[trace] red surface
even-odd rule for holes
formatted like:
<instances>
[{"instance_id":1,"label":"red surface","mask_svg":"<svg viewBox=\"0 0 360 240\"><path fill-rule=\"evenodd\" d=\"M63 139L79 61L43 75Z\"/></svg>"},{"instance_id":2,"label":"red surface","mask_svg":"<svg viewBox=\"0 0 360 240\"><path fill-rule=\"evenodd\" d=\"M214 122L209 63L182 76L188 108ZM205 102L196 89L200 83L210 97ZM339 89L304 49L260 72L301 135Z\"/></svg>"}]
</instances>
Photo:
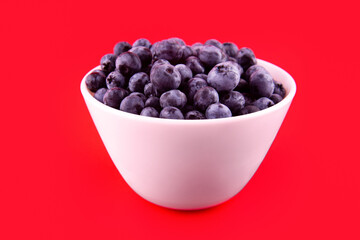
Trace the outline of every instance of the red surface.
<instances>
[{"instance_id":1,"label":"red surface","mask_svg":"<svg viewBox=\"0 0 360 240\"><path fill-rule=\"evenodd\" d=\"M44 1L6 0L1 2L0 13L1 45L1 102L0 239L359 239L360 192L358 147L359 125L359 61L358 4L346 0L339 3L308 1L293 3L289 1L236 1L210 2L185 1L174 3L167 1L108 1ZM140 198L129 188L115 168L100 139L80 93L79 84L84 74L98 64L102 55L111 51L115 42L124 40L131 43L139 37L146 37L152 42L174 36L182 37L188 44L213 38L253 48L257 57L271 62L287 70L297 82L298 92L276 139L259 169L245 188L236 196L224 204L208 210L192 212L173 211L158 207Z\"/></svg>"}]
</instances>

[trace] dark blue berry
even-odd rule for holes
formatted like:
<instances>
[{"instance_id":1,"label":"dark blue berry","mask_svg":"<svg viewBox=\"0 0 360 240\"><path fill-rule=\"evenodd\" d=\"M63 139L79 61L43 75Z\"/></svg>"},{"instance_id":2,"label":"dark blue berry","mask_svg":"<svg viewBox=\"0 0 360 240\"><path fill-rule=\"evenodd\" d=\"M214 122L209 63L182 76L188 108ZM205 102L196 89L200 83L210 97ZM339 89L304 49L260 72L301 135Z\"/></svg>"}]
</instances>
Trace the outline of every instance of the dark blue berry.
<instances>
[{"instance_id":1,"label":"dark blue berry","mask_svg":"<svg viewBox=\"0 0 360 240\"><path fill-rule=\"evenodd\" d=\"M244 47L243 46L238 52L236 57L239 65L242 66L242 67L244 70L245 71L251 66L256 64L257 62L256 58L253 52L250 48Z\"/></svg>"},{"instance_id":2,"label":"dark blue berry","mask_svg":"<svg viewBox=\"0 0 360 240\"><path fill-rule=\"evenodd\" d=\"M164 59L161 59L154 61L152 67L153 68L157 66L158 65L166 64L170 64L170 62Z\"/></svg>"},{"instance_id":3,"label":"dark blue berry","mask_svg":"<svg viewBox=\"0 0 360 240\"><path fill-rule=\"evenodd\" d=\"M152 54L149 48L144 47L140 46L136 47L134 47L128 51L134 53L140 58L142 67L144 67L148 65L152 62Z\"/></svg>"},{"instance_id":4,"label":"dark blue berry","mask_svg":"<svg viewBox=\"0 0 360 240\"><path fill-rule=\"evenodd\" d=\"M144 107L140 113L140 115L144 116L153 117L159 117L159 113L155 108L151 107L145 107L145 109Z\"/></svg>"},{"instance_id":5,"label":"dark blue berry","mask_svg":"<svg viewBox=\"0 0 360 240\"><path fill-rule=\"evenodd\" d=\"M144 95L147 97L153 96L157 96L156 90L153 85L153 83L149 82L151 83L147 83L144 87Z\"/></svg>"},{"instance_id":6,"label":"dark blue berry","mask_svg":"<svg viewBox=\"0 0 360 240\"><path fill-rule=\"evenodd\" d=\"M132 46L134 47L138 47L140 46L148 48L152 47L151 46L151 44L149 40L144 38L139 38L141 39L138 39L134 42Z\"/></svg>"},{"instance_id":7,"label":"dark blue berry","mask_svg":"<svg viewBox=\"0 0 360 240\"><path fill-rule=\"evenodd\" d=\"M182 113L178 108L169 106L164 108L163 108L160 113L160 118L173 119L184 119L184 117Z\"/></svg>"},{"instance_id":8,"label":"dark blue berry","mask_svg":"<svg viewBox=\"0 0 360 240\"><path fill-rule=\"evenodd\" d=\"M183 64L178 64L174 67L179 71L181 78L181 84L179 85L184 86L193 76L193 74L190 68Z\"/></svg>"},{"instance_id":9,"label":"dark blue berry","mask_svg":"<svg viewBox=\"0 0 360 240\"><path fill-rule=\"evenodd\" d=\"M147 74L143 72L140 72L135 74L129 79L129 83L128 86L130 91L133 92L143 92L144 90L144 86L148 83L150 83L150 80L148 75Z\"/></svg>"},{"instance_id":10,"label":"dark blue berry","mask_svg":"<svg viewBox=\"0 0 360 240\"><path fill-rule=\"evenodd\" d=\"M161 111L160 100L159 98L154 96L150 96L145 102L145 107L152 107L159 111Z\"/></svg>"},{"instance_id":11,"label":"dark blue berry","mask_svg":"<svg viewBox=\"0 0 360 240\"><path fill-rule=\"evenodd\" d=\"M104 104L114 108L119 109L120 104L123 99L128 95L128 91L122 88L120 88L114 87L116 88L109 89L104 96L103 99Z\"/></svg>"},{"instance_id":12,"label":"dark blue berry","mask_svg":"<svg viewBox=\"0 0 360 240\"><path fill-rule=\"evenodd\" d=\"M144 103L147 99L147 98L143 93L137 92L132 92L132 94L131 92L129 96L135 95L141 98L143 101Z\"/></svg>"},{"instance_id":13,"label":"dark blue berry","mask_svg":"<svg viewBox=\"0 0 360 240\"><path fill-rule=\"evenodd\" d=\"M215 104L211 104L206 110L205 115L207 119L225 118L233 116L232 115L231 111L226 105L219 103L213 103Z\"/></svg>"},{"instance_id":14,"label":"dark blue berry","mask_svg":"<svg viewBox=\"0 0 360 240\"><path fill-rule=\"evenodd\" d=\"M176 89L180 86L181 82L181 76L178 70L173 66L169 64L159 64L152 68L150 75L150 80L155 88L157 92L161 93L172 89Z\"/></svg>"},{"instance_id":15,"label":"dark blue berry","mask_svg":"<svg viewBox=\"0 0 360 240\"><path fill-rule=\"evenodd\" d=\"M235 114L235 116L240 114L240 110L245 107L245 99L243 95L239 92L235 91L230 91L221 96L220 102L227 106L231 111L234 116Z\"/></svg>"},{"instance_id":16,"label":"dark blue berry","mask_svg":"<svg viewBox=\"0 0 360 240\"><path fill-rule=\"evenodd\" d=\"M194 96L199 89L203 87L208 86L207 82L204 79L200 78L193 78L191 79L190 79L185 88L186 91L185 91L187 95L187 99L189 103L192 103L194 98Z\"/></svg>"},{"instance_id":17,"label":"dark blue berry","mask_svg":"<svg viewBox=\"0 0 360 240\"><path fill-rule=\"evenodd\" d=\"M278 94L279 95L283 98L284 98L286 94L286 90L284 88L282 84L274 80L275 87L274 90L274 94Z\"/></svg>"},{"instance_id":18,"label":"dark blue berry","mask_svg":"<svg viewBox=\"0 0 360 240\"><path fill-rule=\"evenodd\" d=\"M177 53L177 58L176 58L178 62L183 62L189 57L194 55L192 48L189 46L185 45L180 47Z\"/></svg>"},{"instance_id":19,"label":"dark blue berry","mask_svg":"<svg viewBox=\"0 0 360 240\"><path fill-rule=\"evenodd\" d=\"M120 42L119 42L115 45L113 50L115 55L117 56L124 52L129 51L127 50L131 49L131 45L127 42L124 41Z\"/></svg>"},{"instance_id":20,"label":"dark blue berry","mask_svg":"<svg viewBox=\"0 0 360 240\"><path fill-rule=\"evenodd\" d=\"M113 71L115 69L115 65L116 55L112 54L107 54L103 56L100 61L101 69L105 72L109 73Z\"/></svg>"},{"instance_id":21,"label":"dark blue berry","mask_svg":"<svg viewBox=\"0 0 360 240\"><path fill-rule=\"evenodd\" d=\"M96 99L102 103L103 103L103 98L108 89L106 88L101 88L99 89L95 92L94 97Z\"/></svg>"},{"instance_id":22,"label":"dark blue berry","mask_svg":"<svg viewBox=\"0 0 360 240\"><path fill-rule=\"evenodd\" d=\"M274 105L274 102L268 98L266 97L262 97L253 102L253 105L257 107L261 110L268 108Z\"/></svg>"},{"instance_id":23,"label":"dark blue berry","mask_svg":"<svg viewBox=\"0 0 360 240\"><path fill-rule=\"evenodd\" d=\"M222 50L223 48L223 46L218 40L214 39L210 39L208 40L203 44L206 45L211 45L216 47Z\"/></svg>"},{"instance_id":24,"label":"dark blue berry","mask_svg":"<svg viewBox=\"0 0 360 240\"><path fill-rule=\"evenodd\" d=\"M218 103L219 101L219 97L218 93L214 88L207 86L206 86L199 89L194 96L194 106L199 110L203 112L208 108L208 106L214 103Z\"/></svg>"},{"instance_id":25,"label":"dark blue berry","mask_svg":"<svg viewBox=\"0 0 360 240\"><path fill-rule=\"evenodd\" d=\"M96 70L87 75L85 81L87 87L90 91L95 92L99 89L105 87L106 87L106 76L102 71L98 71Z\"/></svg>"},{"instance_id":26,"label":"dark blue berry","mask_svg":"<svg viewBox=\"0 0 360 240\"><path fill-rule=\"evenodd\" d=\"M130 113L136 114L140 114L140 113L144 107L144 103L140 96L135 95L131 95L133 96L128 96L123 99L120 105L120 110Z\"/></svg>"},{"instance_id":27,"label":"dark blue berry","mask_svg":"<svg viewBox=\"0 0 360 240\"><path fill-rule=\"evenodd\" d=\"M135 54L131 52L124 52L117 57L115 64L116 64L116 69L121 72L120 73L126 77L130 77L131 76L135 73L140 71L141 69L141 61L139 57Z\"/></svg>"},{"instance_id":28,"label":"dark blue berry","mask_svg":"<svg viewBox=\"0 0 360 240\"><path fill-rule=\"evenodd\" d=\"M217 64L224 61L225 60L225 56L224 54L219 48L212 45L204 45L200 50L198 57L205 66L210 69L211 68Z\"/></svg>"},{"instance_id":29,"label":"dark blue berry","mask_svg":"<svg viewBox=\"0 0 360 240\"><path fill-rule=\"evenodd\" d=\"M257 107L253 105L248 105L246 106L242 109L241 108L240 114L243 115L259 111L261 110Z\"/></svg>"},{"instance_id":30,"label":"dark blue berry","mask_svg":"<svg viewBox=\"0 0 360 240\"><path fill-rule=\"evenodd\" d=\"M223 50L229 57L236 58L238 52L238 48L236 44L230 42L226 42L224 43L223 44Z\"/></svg>"},{"instance_id":31,"label":"dark blue berry","mask_svg":"<svg viewBox=\"0 0 360 240\"><path fill-rule=\"evenodd\" d=\"M187 98L185 94L179 90L175 89L166 92L161 95L160 100L160 105L163 109L164 108L168 106L172 106L180 109L184 107L185 106L187 102Z\"/></svg>"},{"instance_id":32,"label":"dark blue berry","mask_svg":"<svg viewBox=\"0 0 360 240\"><path fill-rule=\"evenodd\" d=\"M127 84L126 78L118 71L116 70L108 74L108 76L106 78L106 84L108 89L115 87L125 88Z\"/></svg>"},{"instance_id":33,"label":"dark blue berry","mask_svg":"<svg viewBox=\"0 0 360 240\"><path fill-rule=\"evenodd\" d=\"M270 97L270 101L271 99L274 103L275 104L280 103L278 102L282 101L283 97L278 94L272 94Z\"/></svg>"},{"instance_id":34,"label":"dark blue berry","mask_svg":"<svg viewBox=\"0 0 360 240\"><path fill-rule=\"evenodd\" d=\"M197 74L206 72L204 67L201 63L199 58L195 56L191 56L187 58L185 62L185 65L191 69L194 75Z\"/></svg>"},{"instance_id":35,"label":"dark blue berry","mask_svg":"<svg viewBox=\"0 0 360 240\"><path fill-rule=\"evenodd\" d=\"M187 112L185 115L185 119L195 120L200 119L205 119L205 115L202 113L196 110L194 110Z\"/></svg>"},{"instance_id":36,"label":"dark blue berry","mask_svg":"<svg viewBox=\"0 0 360 240\"><path fill-rule=\"evenodd\" d=\"M244 75L244 79L248 81L250 80L250 76L255 72L258 71L262 71L268 73L267 70L263 67L259 65L253 65L249 67L246 71Z\"/></svg>"},{"instance_id":37,"label":"dark blue berry","mask_svg":"<svg viewBox=\"0 0 360 240\"><path fill-rule=\"evenodd\" d=\"M273 79L271 75L265 72L261 71L255 71L250 77L249 88L250 86L250 93L256 98L265 97L269 97L273 94L274 90L274 83Z\"/></svg>"},{"instance_id":38,"label":"dark blue berry","mask_svg":"<svg viewBox=\"0 0 360 240\"><path fill-rule=\"evenodd\" d=\"M201 73L199 74L197 74L193 77L196 78L201 78L205 80L206 82L207 78L207 74Z\"/></svg>"},{"instance_id":39,"label":"dark blue berry","mask_svg":"<svg viewBox=\"0 0 360 240\"><path fill-rule=\"evenodd\" d=\"M178 55L178 52L181 46L178 40L174 39L167 39L159 42L158 43L155 48L154 51L154 58L157 59L165 59L169 61L171 63L175 63L179 60L177 59Z\"/></svg>"},{"instance_id":40,"label":"dark blue berry","mask_svg":"<svg viewBox=\"0 0 360 240\"><path fill-rule=\"evenodd\" d=\"M193 53L194 56L198 56L201 48L202 48L203 44L198 42L196 43L195 43L191 46Z\"/></svg>"},{"instance_id":41,"label":"dark blue berry","mask_svg":"<svg viewBox=\"0 0 360 240\"><path fill-rule=\"evenodd\" d=\"M224 91L230 91L234 89L238 84L240 80L241 71L231 62L229 61L226 62L220 63L218 64L209 72L207 80L208 84L213 87L219 92Z\"/></svg>"},{"instance_id":42,"label":"dark blue berry","mask_svg":"<svg viewBox=\"0 0 360 240\"><path fill-rule=\"evenodd\" d=\"M173 38L169 38L168 40L172 40L177 42L180 46L184 46L187 44L184 42L185 41L180 38L176 37L171 37Z\"/></svg>"}]
</instances>

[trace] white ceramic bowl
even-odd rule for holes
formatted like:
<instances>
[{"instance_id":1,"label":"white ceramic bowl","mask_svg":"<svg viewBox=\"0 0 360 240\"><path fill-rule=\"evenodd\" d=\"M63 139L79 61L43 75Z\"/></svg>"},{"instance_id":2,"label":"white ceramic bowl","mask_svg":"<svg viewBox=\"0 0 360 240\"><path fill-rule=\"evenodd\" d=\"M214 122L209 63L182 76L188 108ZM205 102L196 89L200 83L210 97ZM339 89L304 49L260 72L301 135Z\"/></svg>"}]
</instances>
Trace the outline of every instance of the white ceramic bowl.
<instances>
[{"instance_id":1,"label":"white ceramic bowl","mask_svg":"<svg viewBox=\"0 0 360 240\"><path fill-rule=\"evenodd\" d=\"M167 208L189 210L206 208L220 204L236 195L249 181L263 160L273 141L282 123L296 92L296 84L292 77L282 69L266 61L258 60L258 64L264 66L272 75L274 79L282 83L287 93L286 97L279 103L267 109L246 115L220 119L202 120L177 120L153 118L127 113L107 106L96 100L86 86L84 77L81 83L81 91L92 118L103 142L110 156L121 175L131 188L143 198L153 203Z\"/></svg>"}]
</instances>

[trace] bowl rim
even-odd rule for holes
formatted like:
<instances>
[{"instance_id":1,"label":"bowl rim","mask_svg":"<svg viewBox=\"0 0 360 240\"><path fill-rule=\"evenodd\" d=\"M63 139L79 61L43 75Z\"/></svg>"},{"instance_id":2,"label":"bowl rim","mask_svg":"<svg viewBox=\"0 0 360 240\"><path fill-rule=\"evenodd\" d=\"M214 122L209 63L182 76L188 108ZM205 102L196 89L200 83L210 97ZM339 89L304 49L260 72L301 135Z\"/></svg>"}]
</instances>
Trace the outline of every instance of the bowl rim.
<instances>
[{"instance_id":1,"label":"bowl rim","mask_svg":"<svg viewBox=\"0 0 360 240\"><path fill-rule=\"evenodd\" d=\"M289 91L283 100L276 104L266 109L244 115L234 116L226 118L210 119L193 120L185 119L168 119L151 117L134 114L125 112L118 109L113 108L104 104L97 100L90 94L90 90L86 87L85 80L90 73L95 70L100 69L100 65L96 66L88 72L86 74L81 81L80 86L80 90L85 100L89 103L111 114L116 115L123 118L128 118L132 120L144 122L165 124L198 125L215 124L237 122L261 117L262 116L270 114L279 110L290 104L294 97L296 92L296 85L295 81L291 75L283 69L276 65L261 59L257 59L258 63L263 63L270 66L278 71L282 71L285 76L286 81L289 83Z\"/></svg>"}]
</instances>

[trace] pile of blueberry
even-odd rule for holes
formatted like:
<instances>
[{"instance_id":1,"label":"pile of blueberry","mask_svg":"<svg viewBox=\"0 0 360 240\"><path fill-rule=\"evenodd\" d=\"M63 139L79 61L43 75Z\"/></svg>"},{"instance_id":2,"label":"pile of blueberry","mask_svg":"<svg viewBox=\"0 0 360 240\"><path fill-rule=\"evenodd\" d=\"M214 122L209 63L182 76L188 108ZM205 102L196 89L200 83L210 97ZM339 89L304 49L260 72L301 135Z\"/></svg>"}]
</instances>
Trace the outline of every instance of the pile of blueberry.
<instances>
[{"instance_id":1,"label":"pile of blueberry","mask_svg":"<svg viewBox=\"0 0 360 240\"><path fill-rule=\"evenodd\" d=\"M106 105L126 112L146 116L173 119L207 119L222 118L247 114L268 108L282 100L286 94L282 85L274 80L268 71L258 64L252 49L244 47L240 49L232 42L221 43L213 38L203 43L196 43L191 46L186 45L184 41L178 38L171 38L151 44L147 39L142 38L137 40L131 45L125 41L117 43L114 47L114 52L103 56L100 61L101 69L92 71L86 78L86 84L89 90L93 92L96 99Z\"/></svg>"}]
</instances>

